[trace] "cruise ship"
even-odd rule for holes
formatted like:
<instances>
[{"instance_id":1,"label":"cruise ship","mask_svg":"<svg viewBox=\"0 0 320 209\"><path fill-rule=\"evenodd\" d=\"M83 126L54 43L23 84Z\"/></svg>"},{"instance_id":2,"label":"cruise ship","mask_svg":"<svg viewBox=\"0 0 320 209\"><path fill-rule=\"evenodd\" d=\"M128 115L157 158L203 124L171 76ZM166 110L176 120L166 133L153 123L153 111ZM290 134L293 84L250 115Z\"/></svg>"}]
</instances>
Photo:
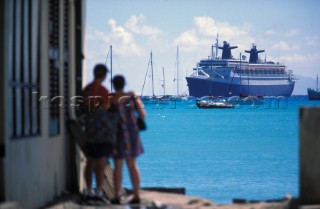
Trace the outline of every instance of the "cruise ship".
<instances>
[{"instance_id":1,"label":"cruise ship","mask_svg":"<svg viewBox=\"0 0 320 209\"><path fill-rule=\"evenodd\" d=\"M293 91L295 83L295 79L291 70L287 70L286 65L264 60L265 61L260 60L258 54L264 52L264 50L257 50L257 46L253 44L251 50L245 50L250 56L248 61L245 55L240 55L240 59L235 59L232 57L231 50L237 48L237 46L231 46L228 42L224 41L222 46L218 46L218 40L216 46L216 54L218 54L218 49L222 49L222 54L221 58L215 57L213 55L213 45L212 48L212 55L206 59L200 60L195 68L193 68L194 73L186 78L190 96L198 97L209 96L224 96L222 97L239 96L243 97L252 96L260 97L269 96L281 96L290 97Z\"/></svg>"}]
</instances>

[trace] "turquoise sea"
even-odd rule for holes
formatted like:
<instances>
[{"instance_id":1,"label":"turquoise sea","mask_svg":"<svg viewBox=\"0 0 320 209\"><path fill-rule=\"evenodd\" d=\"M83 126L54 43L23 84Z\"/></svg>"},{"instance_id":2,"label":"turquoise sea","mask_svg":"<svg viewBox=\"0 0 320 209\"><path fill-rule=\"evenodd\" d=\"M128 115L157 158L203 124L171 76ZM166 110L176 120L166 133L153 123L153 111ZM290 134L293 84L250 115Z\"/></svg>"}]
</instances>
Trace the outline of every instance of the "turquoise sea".
<instances>
[{"instance_id":1,"label":"turquoise sea","mask_svg":"<svg viewBox=\"0 0 320 209\"><path fill-rule=\"evenodd\" d=\"M150 104L146 105L148 130L141 133L145 153L138 158L141 175L141 187L185 187L187 195L199 196L221 204L231 203L232 198L243 198L251 200L258 200L282 198L287 194L298 197L298 163L299 135L298 114L300 106L320 105L320 101L308 101L307 96L294 96L290 98L274 99L265 99L262 105L240 105L233 109L197 109L193 100L181 102L171 102L165 105L158 105ZM123 187L131 188L131 184L127 170L125 169Z\"/></svg>"}]
</instances>

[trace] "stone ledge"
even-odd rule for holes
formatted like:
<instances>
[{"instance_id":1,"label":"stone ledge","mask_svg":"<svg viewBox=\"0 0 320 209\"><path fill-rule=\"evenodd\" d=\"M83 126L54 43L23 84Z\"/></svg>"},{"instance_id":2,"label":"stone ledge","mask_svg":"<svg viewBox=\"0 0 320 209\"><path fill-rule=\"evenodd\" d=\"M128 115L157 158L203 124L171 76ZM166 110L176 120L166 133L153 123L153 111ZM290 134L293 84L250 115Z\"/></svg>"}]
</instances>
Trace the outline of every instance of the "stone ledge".
<instances>
[{"instance_id":1,"label":"stone ledge","mask_svg":"<svg viewBox=\"0 0 320 209\"><path fill-rule=\"evenodd\" d=\"M141 206L137 207L140 209L254 209L284 209L299 208L292 206L292 199L285 198L281 201L274 202L264 201L252 203L240 203L236 204L220 205L208 200L198 197L194 197L186 195L169 193L161 192L149 191L141 190ZM51 205L43 208L52 209L80 209L93 209L97 208L102 209L128 209L135 208L125 204L119 205L106 205L102 206L86 205L80 205L77 201L77 196L79 197L79 195L73 195L70 194L69 198L60 198L60 202Z\"/></svg>"}]
</instances>

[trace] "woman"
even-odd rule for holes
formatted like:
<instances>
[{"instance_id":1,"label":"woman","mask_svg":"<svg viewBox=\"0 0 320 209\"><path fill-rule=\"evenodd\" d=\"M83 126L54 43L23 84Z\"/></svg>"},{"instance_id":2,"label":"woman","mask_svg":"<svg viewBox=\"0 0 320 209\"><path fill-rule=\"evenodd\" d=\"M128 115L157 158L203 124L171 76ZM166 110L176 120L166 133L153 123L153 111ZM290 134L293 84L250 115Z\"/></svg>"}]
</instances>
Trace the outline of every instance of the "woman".
<instances>
[{"instance_id":1,"label":"woman","mask_svg":"<svg viewBox=\"0 0 320 209\"><path fill-rule=\"evenodd\" d=\"M121 186L123 161L125 159L127 164L130 175L131 181L133 188L134 197L129 203L140 203L140 197L139 193L140 183L140 175L136 160L139 155L143 153L143 149L140 138L139 133L138 127L136 121L136 111L143 120L146 116L146 114L142 103L139 97L132 92L124 92L125 80L123 76L119 75L113 78L113 85L116 91L113 95L112 104L117 106L119 109L121 117L117 139L114 151L114 184L116 196L112 203L116 204L120 204L119 191Z\"/></svg>"}]
</instances>

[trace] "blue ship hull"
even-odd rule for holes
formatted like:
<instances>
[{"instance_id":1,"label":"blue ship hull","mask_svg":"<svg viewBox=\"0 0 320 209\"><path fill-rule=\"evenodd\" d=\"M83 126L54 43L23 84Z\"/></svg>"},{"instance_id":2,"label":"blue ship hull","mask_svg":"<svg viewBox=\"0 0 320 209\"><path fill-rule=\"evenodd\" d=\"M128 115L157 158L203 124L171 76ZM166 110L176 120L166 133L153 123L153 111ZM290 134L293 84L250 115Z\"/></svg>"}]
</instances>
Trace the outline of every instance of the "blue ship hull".
<instances>
[{"instance_id":1,"label":"blue ship hull","mask_svg":"<svg viewBox=\"0 0 320 209\"><path fill-rule=\"evenodd\" d=\"M316 91L312 89L308 89L308 99L311 100L320 100L320 91Z\"/></svg>"},{"instance_id":2,"label":"blue ship hull","mask_svg":"<svg viewBox=\"0 0 320 209\"><path fill-rule=\"evenodd\" d=\"M216 79L193 77L186 77L187 83L188 83L189 93L190 96L198 97L209 96L221 96L225 97L236 96L255 96L259 97L266 96L283 96L288 97L292 94L294 87L294 82L290 82L286 84L259 85L249 84L251 85L240 84L240 82L232 82L227 79Z\"/></svg>"}]
</instances>

